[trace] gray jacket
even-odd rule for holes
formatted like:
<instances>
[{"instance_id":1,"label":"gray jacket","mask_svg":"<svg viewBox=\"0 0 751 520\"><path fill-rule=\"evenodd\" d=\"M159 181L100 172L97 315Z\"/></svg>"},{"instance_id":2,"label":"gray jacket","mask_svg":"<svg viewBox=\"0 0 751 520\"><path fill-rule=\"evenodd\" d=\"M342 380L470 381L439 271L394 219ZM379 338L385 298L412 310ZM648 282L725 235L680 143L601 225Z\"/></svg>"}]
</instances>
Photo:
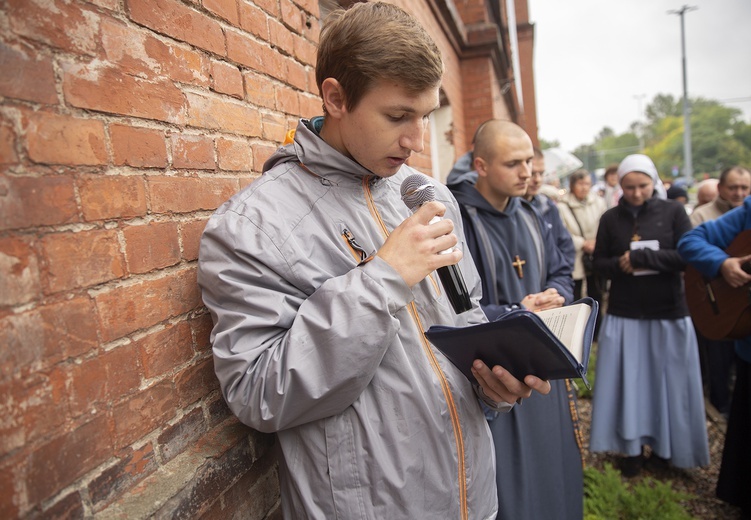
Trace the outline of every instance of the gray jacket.
<instances>
[{"instance_id":1,"label":"gray jacket","mask_svg":"<svg viewBox=\"0 0 751 520\"><path fill-rule=\"evenodd\" d=\"M461 326L487 321L479 306L480 279L468 254L459 263L476 306L460 316L454 314L435 273L410 289L397 272L377 256L370 259L391 231L410 215L398 194L402 180L415 171L405 166L394 177L382 179L332 149L302 120L292 143L281 148L266 162L264 174L220 207L208 222L201 241L198 280L215 324L211 334L216 372L227 404L242 422L262 432L277 432L284 518L356 519L495 518L497 505L493 445L477 396L470 382L426 340L423 331L434 324ZM448 189L437 183L437 198L445 203L456 234L463 240L459 210Z\"/></svg>"}]
</instances>

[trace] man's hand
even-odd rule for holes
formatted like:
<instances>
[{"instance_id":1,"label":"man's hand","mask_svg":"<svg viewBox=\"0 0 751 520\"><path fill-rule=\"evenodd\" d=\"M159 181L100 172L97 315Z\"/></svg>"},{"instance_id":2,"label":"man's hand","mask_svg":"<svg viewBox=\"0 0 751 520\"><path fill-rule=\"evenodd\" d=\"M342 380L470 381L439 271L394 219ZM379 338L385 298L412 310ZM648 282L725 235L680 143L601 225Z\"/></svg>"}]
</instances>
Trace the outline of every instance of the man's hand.
<instances>
[{"instance_id":1,"label":"man's hand","mask_svg":"<svg viewBox=\"0 0 751 520\"><path fill-rule=\"evenodd\" d=\"M729 285L734 288L738 288L751 281L751 274L746 273L742 268L742 265L747 262L751 261L751 254L743 257L728 257L722 264L720 268L720 273Z\"/></svg>"},{"instance_id":2,"label":"man's hand","mask_svg":"<svg viewBox=\"0 0 751 520\"><path fill-rule=\"evenodd\" d=\"M393 230L377 254L400 274L408 286L412 287L438 268L458 263L463 255L461 251L453 248L458 242L456 235L452 233L454 226L451 220L440 220L431 224L433 217L443 217L446 208L441 202L433 201L424 204L412 215ZM452 248L450 253L441 254L441 252Z\"/></svg>"},{"instance_id":3,"label":"man's hand","mask_svg":"<svg viewBox=\"0 0 751 520\"><path fill-rule=\"evenodd\" d=\"M520 302L524 307L532 312L536 312L541 310L561 307L565 301L564 297L559 294L556 288L549 288L542 292L528 295Z\"/></svg>"},{"instance_id":4,"label":"man's hand","mask_svg":"<svg viewBox=\"0 0 751 520\"><path fill-rule=\"evenodd\" d=\"M533 390L545 395L550 392L551 386L549 382L528 374L522 383L502 367L497 365L491 370L485 363L479 360L475 360L472 367L472 373L480 385L485 396L497 403L514 403L520 398L529 398Z\"/></svg>"}]
</instances>

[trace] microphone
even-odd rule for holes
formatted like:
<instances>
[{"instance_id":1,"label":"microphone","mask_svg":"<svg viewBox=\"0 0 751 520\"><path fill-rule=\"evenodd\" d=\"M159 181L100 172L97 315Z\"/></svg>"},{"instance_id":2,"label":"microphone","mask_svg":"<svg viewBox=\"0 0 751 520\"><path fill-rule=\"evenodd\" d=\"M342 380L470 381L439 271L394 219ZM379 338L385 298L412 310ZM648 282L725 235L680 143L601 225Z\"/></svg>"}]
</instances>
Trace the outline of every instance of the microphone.
<instances>
[{"instance_id":1,"label":"microphone","mask_svg":"<svg viewBox=\"0 0 751 520\"><path fill-rule=\"evenodd\" d=\"M471 309L472 305L463 277L458 265L455 264L438 268L437 272L446 293L455 313L460 314ZM418 173L406 177L401 185L401 199L413 213L423 204L435 200L435 187L428 177ZM435 216L430 223L438 221L441 217ZM440 252L442 254L449 253L451 249Z\"/></svg>"}]
</instances>

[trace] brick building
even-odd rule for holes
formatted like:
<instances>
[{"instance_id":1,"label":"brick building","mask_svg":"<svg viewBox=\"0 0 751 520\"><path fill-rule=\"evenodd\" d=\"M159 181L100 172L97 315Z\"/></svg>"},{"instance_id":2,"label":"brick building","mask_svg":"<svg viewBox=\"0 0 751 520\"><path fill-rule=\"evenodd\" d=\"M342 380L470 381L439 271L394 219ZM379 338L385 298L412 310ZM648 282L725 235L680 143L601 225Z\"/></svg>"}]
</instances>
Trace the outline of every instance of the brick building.
<instances>
[{"instance_id":1,"label":"brick building","mask_svg":"<svg viewBox=\"0 0 751 520\"><path fill-rule=\"evenodd\" d=\"M321 17L338 2L307 0L1 0L0 9L0 303L0 518L280 518L273 438L236 423L223 402L213 372L209 338L211 320L201 302L195 276L198 242L205 222L216 207L259 174L263 163L299 118L321 113L313 69ZM439 43L446 65L441 108L432 119L429 146L411 165L442 179L457 156L467 150L475 127L488 117L512 118L527 128L536 141L533 78L531 74L532 27L528 24L527 1L489 2L482 0L395 1L416 15Z\"/></svg>"}]
</instances>

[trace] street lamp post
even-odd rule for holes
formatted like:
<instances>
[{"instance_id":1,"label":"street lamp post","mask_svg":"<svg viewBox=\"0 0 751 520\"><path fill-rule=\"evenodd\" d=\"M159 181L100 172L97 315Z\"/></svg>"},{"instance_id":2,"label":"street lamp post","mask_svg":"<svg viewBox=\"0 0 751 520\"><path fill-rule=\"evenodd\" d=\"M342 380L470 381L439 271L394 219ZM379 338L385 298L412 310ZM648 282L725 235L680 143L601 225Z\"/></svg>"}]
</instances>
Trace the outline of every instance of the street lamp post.
<instances>
[{"instance_id":1,"label":"street lamp post","mask_svg":"<svg viewBox=\"0 0 751 520\"><path fill-rule=\"evenodd\" d=\"M690 111L687 90L687 75L685 41L684 14L689 11L698 9L697 7L685 5L679 10L674 10L668 11L668 14L676 14L680 16L681 22L681 40L682 62L683 86L683 105L684 127L684 175L689 183L693 180L693 172L691 142Z\"/></svg>"},{"instance_id":2,"label":"street lamp post","mask_svg":"<svg viewBox=\"0 0 751 520\"><path fill-rule=\"evenodd\" d=\"M645 145L644 136L644 124L642 108L642 100L646 97L646 93L632 96L637 100L638 123L639 135L638 134L639 144L639 151L643 153Z\"/></svg>"}]
</instances>

